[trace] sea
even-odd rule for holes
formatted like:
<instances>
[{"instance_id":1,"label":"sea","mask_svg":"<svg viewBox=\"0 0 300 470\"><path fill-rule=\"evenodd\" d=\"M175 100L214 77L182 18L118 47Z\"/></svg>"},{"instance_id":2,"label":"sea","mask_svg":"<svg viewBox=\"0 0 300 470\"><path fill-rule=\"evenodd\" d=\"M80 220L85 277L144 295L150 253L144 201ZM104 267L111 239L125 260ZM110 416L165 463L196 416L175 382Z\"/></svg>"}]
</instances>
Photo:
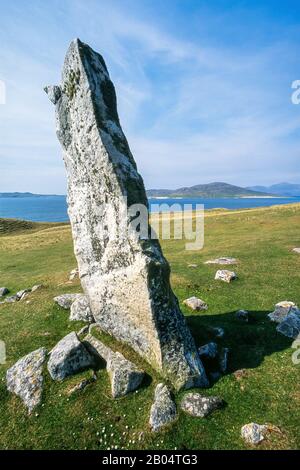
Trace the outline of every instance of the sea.
<instances>
[{"instance_id":1,"label":"sea","mask_svg":"<svg viewBox=\"0 0 300 470\"><path fill-rule=\"evenodd\" d=\"M40 222L66 222L69 220L67 212L66 196L33 196L31 197L4 197L0 198L0 218L12 218ZM196 205L202 204L205 210L220 208L233 210L238 209L261 207L300 202L300 197L260 198L257 197L253 198L158 198L149 198L150 212L165 212L169 210L170 206L176 204L178 209L186 207L186 209L196 209Z\"/></svg>"}]
</instances>

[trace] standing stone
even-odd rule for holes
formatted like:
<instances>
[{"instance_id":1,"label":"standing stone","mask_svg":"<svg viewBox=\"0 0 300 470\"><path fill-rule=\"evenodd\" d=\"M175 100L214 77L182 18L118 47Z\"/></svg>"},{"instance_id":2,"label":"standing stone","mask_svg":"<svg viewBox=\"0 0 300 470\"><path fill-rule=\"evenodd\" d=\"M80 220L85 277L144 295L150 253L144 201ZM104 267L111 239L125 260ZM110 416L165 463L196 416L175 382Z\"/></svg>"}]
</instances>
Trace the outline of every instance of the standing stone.
<instances>
[{"instance_id":1,"label":"standing stone","mask_svg":"<svg viewBox=\"0 0 300 470\"><path fill-rule=\"evenodd\" d=\"M127 209L136 203L147 208L148 203L143 182L122 130L118 116L115 91L102 56L95 52L87 45L76 39L71 44L65 58L60 89L45 87L56 107L57 134L63 149L68 181L68 211L71 223L75 250L83 291L88 295L93 316L102 329L119 340L127 343L172 382L178 388L209 385L193 339L180 310L177 299L171 289L169 280L170 272L169 264L163 256L159 242L139 235L136 230L129 230L125 237L120 234L120 225L129 227L138 210L128 213Z\"/></svg>"},{"instance_id":2,"label":"standing stone","mask_svg":"<svg viewBox=\"0 0 300 470\"><path fill-rule=\"evenodd\" d=\"M79 321L84 321L89 323L93 323L94 319L90 308L89 301L88 297L85 295L83 295L79 297L71 304L70 311L70 315L69 320L74 321L72 320Z\"/></svg>"},{"instance_id":3,"label":"standing stone","mask_svg":"<svg viewBox=\"0 0 300 470\"><path fill-rule=\"evenodd\" d=\"M41 401L43 385L43 365L46 358L47 352L45 348L40 348L23 357L7 371L6 377L7 383L7 389L21 398L28 409L29 413L31 413L35 407L39 405Z\"/></svg>"}]
</instances>

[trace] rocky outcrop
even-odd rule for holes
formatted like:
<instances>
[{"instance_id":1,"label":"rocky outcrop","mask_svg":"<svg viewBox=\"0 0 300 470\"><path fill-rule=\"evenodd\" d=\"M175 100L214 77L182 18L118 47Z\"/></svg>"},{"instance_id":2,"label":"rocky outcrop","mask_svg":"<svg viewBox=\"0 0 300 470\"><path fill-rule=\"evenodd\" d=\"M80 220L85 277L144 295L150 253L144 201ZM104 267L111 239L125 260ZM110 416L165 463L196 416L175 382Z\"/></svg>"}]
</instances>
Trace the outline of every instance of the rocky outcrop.
<instances>
[{"instance_id":1,"label":"rocky outcrop","mask_svg":"<svg viewBox=\"0 0 300 470\"><path fill-rule=\"evenodd\" d=\"M237 278L237 276L235 272L227 270L218 270L215 275L215 280L220 280L224 282L229 283Z\"/></svg>"},{"instance_id":2,"label":"rocky outcrop","mask_svg":"<svg viewBox=\"0 0 300 470\"><path fill-rule=\"evenodd\" d=\"M75 332L72 332L60 340L51 352L47 367L52 379L57 381L61 381L67 377L77 373L83 370L94 366L94 360L83 344L79 340Z\"/></svg>"},{"instance_id":3,"label":"rocky outcrop","mask_svg":"<svg viewBox=\"0 0 300 470\"><path fill-rule=\"evenodd\" d=\"M184 396L181 402L181 409L192 416L196 417L200 417L202 418L207 416L215 410L222 407L224 403L221 398L212 396L208 397L203 396L198 393L189 393Z\"/></svg>"},{"instance_id":4,"label":"rocky outcrop","mask_svg":"<svg viewBox=\"0 0 300 470\"><path fill-rule=\"evenodd\" d=\"M31 413L35 407L39 405L42 397L43 381L43 365L45 361L47 352L45 348L41 348L34 351L22 358L13 366L8 370L6 375L7 389L21 398L28 409L29 413Z\"/></svg>"},{"instance_id":5,"label":"rocky outcrop","mask_svg":"<svg viewBox=\"0 0 300 470\"><path fill-rule=\"evenodd\" d=\"M74 300L75 301L71 304L70 311L70 316L69 318L72 322L73 320L78 321L84 321L89 323L93 323L94 321L93 314L92 314L90 306L88 297L86 295L82 295Z\"/></svg>"},{"instance_id":6,"label":"rocky outcrop","mask_svg":"<svg viewBox=\"0 0 300 470\"><path fill-rule=\"evenodd\" d=\"M193 296L183 301L183 304L187 306L193 310L198 311L203 310L207 310L208 308L207 304L202 300L198 298Z\"/></svg>"},{"instance_id":7,"label":"rocky outcrop","mask_svg":"<svg viewBox=\"0 0 300 470\"><path fill-rule=\"evenodd\" d=\"M93 316L103 330L119 340L127 343L172 382L177 388L207 385L207 379L191 335L169 282L170 269L157 240L148 238L148 231L141 236L133 227L135 218L139 210L134 204L148 206L144 185L121 127L117 111L115 90L102 57L76 38L71 44L65 58L61 87L47 87L46 91L56 107L57 134L63 149L68 181L68 211L71 223L75 251L84 293L88 295Z\"/></svg>"},{"instance_id":8,"label":"rocky outcrop","mask_svg":"<svg viewBox=\"0 0 300 470\"><path fill-rule=\"evenodd\" d=\"M173 422L176 418L176 406L166 385L161 383L156 386L154 400L154 402L151 407L149 423L152 431L158 431L162 427Z\"/></svg>"}]
</instances>

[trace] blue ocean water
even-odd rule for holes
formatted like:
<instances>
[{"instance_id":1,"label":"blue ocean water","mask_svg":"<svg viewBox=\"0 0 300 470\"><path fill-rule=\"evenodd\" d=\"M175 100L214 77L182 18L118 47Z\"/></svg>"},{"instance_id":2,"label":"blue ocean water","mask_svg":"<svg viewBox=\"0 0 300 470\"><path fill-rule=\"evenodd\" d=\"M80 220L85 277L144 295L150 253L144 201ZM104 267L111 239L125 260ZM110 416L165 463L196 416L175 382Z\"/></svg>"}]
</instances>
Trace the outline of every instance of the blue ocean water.
<instances>
[{"instance_id":1,"label":"blue ocean water","mask_svg":"<svg viewBox=\"0 0 300 470\"><path fill-rule=\"evenodd\" d=\"M66 198L65 196L32 196L34 197L14 198L0 198L0 217L5 218L13 218L41 222L63 222L68 221ZM286 197L281 198L189 198L179 198L173 199L169 198L153 199L149 199L150 209L153 212L158 212L160 203L169 205L178 204L182 207L187 204L192 205L192 208L196 208L196 204L203 204L205 209L223 208L230 209L250 208L292 203L300 202L300 197ZM166 206L163 210L167 210Z\"/></svg>"}]
</instances>

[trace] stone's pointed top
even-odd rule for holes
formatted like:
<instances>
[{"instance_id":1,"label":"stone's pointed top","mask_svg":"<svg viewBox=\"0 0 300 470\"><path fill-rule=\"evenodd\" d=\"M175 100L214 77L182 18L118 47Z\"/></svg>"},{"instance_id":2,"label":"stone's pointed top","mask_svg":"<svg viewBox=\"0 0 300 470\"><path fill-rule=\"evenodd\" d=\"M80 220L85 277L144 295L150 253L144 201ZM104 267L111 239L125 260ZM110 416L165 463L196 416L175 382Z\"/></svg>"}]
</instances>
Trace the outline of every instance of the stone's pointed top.
<instances>
[{"instance_id":1,"label":"stone's pointed top","mask_svg":"<svg viewBox=\"0 0 300 470\"><path fill-rule=\"evenodd\" d=\"M44 90L48 96L50 100L53 104L56 104L59 100L61 97L61 89L59 86L53 85L55 86L48 86L44 87Z\"/></svg>"}]
</instances>

